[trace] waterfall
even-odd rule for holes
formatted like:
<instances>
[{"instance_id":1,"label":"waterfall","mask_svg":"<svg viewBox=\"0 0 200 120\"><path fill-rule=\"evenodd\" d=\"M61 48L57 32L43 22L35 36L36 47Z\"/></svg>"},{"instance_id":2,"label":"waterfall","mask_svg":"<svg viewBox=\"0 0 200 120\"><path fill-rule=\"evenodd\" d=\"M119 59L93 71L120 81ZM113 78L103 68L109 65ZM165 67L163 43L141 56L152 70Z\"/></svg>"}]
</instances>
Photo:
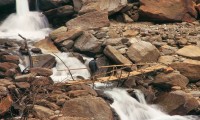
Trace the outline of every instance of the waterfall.
<instances>
[{"instance_id":1,"label":"waterfall","mask_svg":"<svg viewBox=\"0 0 200 120\"><path fill-rule=\"evenodd\" d=\"M20 34L25 37L32 40L38 40L42 39L46 36L47 36L50 31L49 26L49 24L47 18L41 13L37 11L30 11L29 8L28 0L16 0L16 13L13 13L7 17L4 21L0 26L0 38L20 39L22 38L18 37L18 34Z\"/></svg>"},{"instance_id":2,"label":"waterfall","mask_svg":"<svg viewBox=\"0 0 200 120\"><path fill-rule=\"evenodd\" d=\"M39 6L39 0L35 0L35 5L36 11L40 11Z\"/></svg>"},{"instance_id":3,"label":"waterfall","mask_svg":"<svg viewBox=\"0 0 200 120\"><path fill-rule=\"evenodd\" d=\"M140 102L130 96L126 91L127 90L120 89L115 89L109 91L105 91L105 93L114 99L114 101L111 105L111 106L116 112L119 116L121 120L198 120L200 119L194 116L181 116L177 115L173 116L168 115L160 110L156 105L151 105L145 104L147 103L142 100L145 100L144 95L140 92L136 91L136 96L139 96L139 98L138 98Z\"/></svg>"}]
</instances>

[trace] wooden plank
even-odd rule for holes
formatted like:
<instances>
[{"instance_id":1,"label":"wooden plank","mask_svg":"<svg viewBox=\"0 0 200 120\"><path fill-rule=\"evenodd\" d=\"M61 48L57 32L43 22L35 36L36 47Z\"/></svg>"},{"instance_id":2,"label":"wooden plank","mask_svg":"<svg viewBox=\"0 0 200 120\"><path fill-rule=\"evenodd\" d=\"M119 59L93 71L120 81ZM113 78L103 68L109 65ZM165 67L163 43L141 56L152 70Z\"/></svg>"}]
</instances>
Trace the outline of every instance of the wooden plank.
<instances>
[{"instance_id":1,"label":"wooden plank","mask_svg":"<svg viewBox=\"0 0 200 120\"><path fill-rule=\"evenodd\" d=\"M135 76L148 73L159 70L167 68L167 66L162 65L158 64L154 66L153 66L143 69L142 69L135 71L130 72L129 76ZM105 77L96 78L98 79L94 81L96 82L106 82L119 80L120 79L116 76L109 76ZM90 80L78 80L76 81L67 81L67 83L65 84L69 85L84 84L90 84L94 82ZM121 79L124 79L128 77L128 73L124 73L121 75Z\"/></svg>"}]
</instances>

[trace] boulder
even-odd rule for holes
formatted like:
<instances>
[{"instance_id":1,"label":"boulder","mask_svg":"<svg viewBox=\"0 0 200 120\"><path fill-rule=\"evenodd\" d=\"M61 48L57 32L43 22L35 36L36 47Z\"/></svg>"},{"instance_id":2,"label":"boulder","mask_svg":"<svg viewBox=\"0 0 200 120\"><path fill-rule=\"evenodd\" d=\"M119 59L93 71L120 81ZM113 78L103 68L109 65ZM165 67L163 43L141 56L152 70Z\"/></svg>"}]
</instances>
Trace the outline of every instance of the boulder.
<instances>
[{"instance_id":1,"label":"boulder","mask_svg":"<svg viewBox=\"0 0 200 120\"><path fill-rule=\"evenodd\" d=\"M50 53L49 52L57 53L60 52L54 44L52 40L50 38L46 38L46 39L41 40L35 43L34 46L38 48L43 49L41 50L45 53L46 52ZM53 38L56 38L58 34L53 34L53 32L49 35Z\"/></svg>"},{"instance_id":2,"label":"boulder","mask_svg":"<svg viewBox=\"0 0 200 120\"><path fill-rule=\"evenodd\" d=\"M62 36L66 31L67 33L68 28L67 30L67 27L63 26L60 27L52 31L49 35L52 40L54 40L60 36Z\"/></svg>"},{"instance_id":3,"label":"boulder","mask_svg":"<svg viewBox=\"0 0 200 120\"><path fill-rule=\"evenodd\" d=\"M0 57L0 61L5 62L9 62L17 64L19 64L19 56L15 55L3 55L1 56Z\"/></svg>"},{"instance_id":4,"label":"boulder","mask_svg":"<svg viewBox=\"0 0 200 120\"><path fill-rule=\"evenodd\" d=\"M71 0L39 0L39 8L42 10L47 10L55 8L68 4L70 1Z\"/></svg>"},{"instance_id":5,"label":"boulder","mask_svg":"<svg viewBox=\"0 0 200 120\"><path fill-rule=\"evenodd\" d=\"M129 47L129 48L127 52L128 57L134 62L138 63L141 62L141 63L144 62L142 63L149 62L157 62L160 55L160 54L157 48L150 43L148 42L143 41L139 41L134 43Z\"/></svg>"},{"instance_id":6,"label":"boulder","mask_svg":"<svg viewBox=\"0 0 200 120\"><path fill-rule=\"evenodd\" d=\"M188 78L187 78L179 73L177 72L171 72L173 73L163 74L165 73L158 74L155 78L155 79L152 84L157 87L161 88L162 89L171 89L172 86L179 86L184 89L189 82Z\"/></svg>"},{"instance_id":7,"label":"boulder","mask_svg":"<svg viewBox=\"0 0 200 120\"><path fill-rule=\"evenodd\" d=\"M92 29L98 29L104 27L108 27L110 24L108 17L108 13L103 11L96 11L88 13L87 13L83 15L77 17L67 22L66 25L69 29L76 28L80 28L85 30Z\"/></svg>"},{"instance_id":8,"label":"boulder","mask_svg":"<svg viewBox=\"0 0 200 120\"><path fill-rule=\"evenodd\" d=\"M83 32L85 33L79 37L75 42L74 47L75 49L82 52L86 52L97 53L101 51L101 46L98 42L98 39L96 38L91 34L87 32Z\"/></svg>"},{"instance_id":9,"label":"boulder","mask_svg":"<svg viewBox=\"0 0 200 120\"><path fill-rule=\"evenodd\" d=\"M55 57L49 54L44 54L40 55L32 56L33 62L33 67L38 67L49 68L53 68L55 66L56 62L56 61Z\"/></svg>"},{"instance_id":10,"label":"boulder","mask_svg":"<svg viewBox=\"0 0 200 120\"><path fill-rule=\"evenodd\" d=\"M32 86L41 86L41 87L50 85L54 83L52 79L49 77L36 77L31 83Z\"/></svg>"},{"instance_id":11,"label":"boulder","mask_svg":"<svg viewBox=\"0 0 200 120\"><path fill-rule=\"evenodd\" d=\"M36 78L35 74L29 73L30 74L19 75L15 76L15 77L14 81L17 82L29 82L33 80L34 80L35 76Z\"/></svg>"},{"instance_id":12,"label":"boulder","mask_svg":"<svg viewBox=\"0 0 200 120\"><path fill-rule=\"evenodd\" d=\"M64 5L66 6L62 6L57 8L51 9L47 11L44 12L44 15L48 17L50 19L51 18L60 17L64 17L71 16L74 12L74 11L73 7L69 5Z\"/></svg>"},{"instance_id":13,"label":"boulder","mask_svg":"<svg viewBox=\"0 0 200 120\"><path fill-rule=\"evenodd\" d=\"M140 15L145 19L150 19L156 21L185 21L190 22L195 20L196 17L197 19L197 12L195 9L195 3L191 0L175 0L177 1L171 0L167 0L169 1L163 0L158 0L160 1L154 0L140 0L140 3L141 5L139 9L140 11Z\"/></svg>"},{"instance_id":14,"label":"boulder","mask_svg":"<svg viewBox=\"0 0 200 120\"><path fill-rule=\"evenodd\" d=\"M11 80L5 79L0 79L0 86L2 86L6 87L10 85L13 85L13 82Z\"/></svg>"},{"instance_id":15,"label":"boulder","mask_svg":"<svg viewBox=\"0 0 200 120\"><path fill-rule=\"evenodd\" d=\"M1 63L0 64L0 71L5 72L10 69L17 69L18 67L16 64L7 62L3 62Z\"/></svg>"},{"instance_id":16,"label":"boulder","mask_svg":"<svg viewBox=\"0 0 200 120\"><path fill-rule=\"evenodd\" d=\"M177 54L188 58L196 60L200 60L200 47L195 46L191 45L187 46L186 46L180 49L176 52Z\"/></svg>"},{"instance_id":17,"label":"boulder","mask_svg":"<svg viewBox=\"0 0 200 120\"><path fill-rule=\"evenodd\" d=\"M105 47L107 48L104 49L104 54L113 61L118 64L132 64L132 63L129 59L125 57L117 50L113 47L109 45Z\"/></svg>"},{"instance_id":18,"label":"boulder","mask_svg":"<svg viewBox=\"0 0 200 120\"><path fill-rule=\"evenodd\" d=\"M164 110L165 111L171 115L185 115L189 113L191 111L199 107L199 103L198 102L193 96L189 94L184 92L185 91L177 90L179 91L174 91L169 93L165 93L157 97L157 100L156 98L155 103L161 106Z\"/></svg>"},{"instance_id":19,"label":"boulder","mask_svg":"<svg viewBox=\"0 0 200 120\"><path fill-rule=\"evenodd\" d=\"M50 109L42 106L36 105L34 105L33 109L33 113L36 117L37 115L37 118L42 119L47 119L54 115L54 111L53 111Z\"/></svg>"},{"instance_id":20,"label":"boulder","mask_svg":"<svg viewBox=\"0 0 200 120\"><path fill-rule=\"evenodd\" d=\"M43 76L48 77L52 75L53 73L53 71L51 69L39 67L33 67L35 68L31 68L30 71L31 73L35 73L37 77L38 76Z\"/></svg>"},{"instance_id":21,"label":"boulder","mask_svg":"<svg viewBox=\"0 0 200 120\"><path fill-rule=\"evenodd\" d=\"M87 96L88 97L84 97L76 98L66 101L64 105L62 110L62 114L65 116L74 117L93 118L95 120L113 120L113 117L112 112L110 107L102 98Z\"/></svg>"},{"instance_id":22,"label":"boulder","mask_svg":"<svg viewBox=\"0 0 200 120\"><path fill-rule=\"evenodd\" d=\"M73 0L75 4L74 3L75 7L76 8L81 10L78 12L81 14L86 13L97 10L98 11L107 11L109 14L110 15L115 13L119 11L127 5L127 0L102 0L104 1L100 0L91 1L77 0L79 1ZM81 9L80 8L80 6L82 6Z\"/></svg>"},{"instance_id":23,"label":"boulder","mask_svg":"<svg viewBox=\"0 0 200 120\"><path fill-rule=\"evenodd\" d=\"M54 40L55 44L56 42L57 44L62 42L66 40L74 40L79 37L79 36L83 34L83 31L80 29L72 29L68 30L68 31L64 33L56 39Z\"/></svg>"},{"instance_id":24,"label":"boulder","mask_svg":"<svg viewBox=\"0 0 200 120\"><path fill-rule=\"evenodd\" d=\"M172 68L177 70L180 71L181 74L187 77L190 81L191 82L196 82L200 80L200 73L199 75L200 71L200 61L187 59L182 62L177 62L173 63L170 65Z\"/></svg>"},{"instance_id":25,"label":"boulder","mask_svg":"<svg viewBox=\"0 0 200 120\"><path fill-rule=\"evenodd\" d=\"M158 60L158 62L163 64L168 65L172 63L175 58L174 56L166 55L164 56L160 56Z\"/></svg>"},{"instance_id":26,"label":"boulder","mask_svg":"<svg viewBox=\"0 0 200 120\"><path fill-rule=\"evenodd\" d=\"M74 44L74 41L72 40L65 40L65 41L59 44L59 46L63 47L68 50L72 48Z\"/></svg>"},{"instance_id":27,"label":"boulder","mask_svg":"<svg viewBox=\"0 0 200 120\"><path fill-rule=\"evenodd\" d=\"M15 83L18 88L22 89L26 89L30 88L30 84L27 82L17 82Z\"/></svg>"}]
</instances>

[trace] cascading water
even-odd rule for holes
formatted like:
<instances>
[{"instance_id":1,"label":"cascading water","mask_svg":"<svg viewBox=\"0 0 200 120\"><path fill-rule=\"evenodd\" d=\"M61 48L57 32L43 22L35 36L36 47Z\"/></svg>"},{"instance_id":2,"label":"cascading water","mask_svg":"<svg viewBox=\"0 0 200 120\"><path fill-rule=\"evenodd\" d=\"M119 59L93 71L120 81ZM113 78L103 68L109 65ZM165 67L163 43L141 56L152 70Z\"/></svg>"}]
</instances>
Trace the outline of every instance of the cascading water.
<instances>
[{"instance_id":1,"label":"cascading water","mask_svg":"<svg viewBox=\"0 0 200 120\"><path fill-rule=\"evenodd\" d=\"M25 37L32 40L42 39L46 36L47 36L50 31L49 26L49 24L47 18L41 13L36 11L34 12L29 11L29 9L28 0L16 0L16 13L9 15L1 25L0 28L0 38L16 39L20 39L20 37L18 37L18 34L20 34Z\"/></svg>"},{"instance_id":2,"label":"cascading water","mask_svg":"<svg viewBox=\"0 0 200 120\"><path fill-rule=\"evenodd\" d=\"M120 89L116 89L116 88L114 89L109 91L105 91L105 93L114 99L114 101L111 105L112 109L113 107L114 109L119 116L121 120L199 120L200 118L198 118L195 116L181 116L175 115L177 116L172 116L168 115L163 112L155 105L149 105L144 102L145 99L143 94L137 90L136 92L136 96L138 96L139 102L135 99L130 96L126 91L127 90Z\"/></svg>"}]
</instances>

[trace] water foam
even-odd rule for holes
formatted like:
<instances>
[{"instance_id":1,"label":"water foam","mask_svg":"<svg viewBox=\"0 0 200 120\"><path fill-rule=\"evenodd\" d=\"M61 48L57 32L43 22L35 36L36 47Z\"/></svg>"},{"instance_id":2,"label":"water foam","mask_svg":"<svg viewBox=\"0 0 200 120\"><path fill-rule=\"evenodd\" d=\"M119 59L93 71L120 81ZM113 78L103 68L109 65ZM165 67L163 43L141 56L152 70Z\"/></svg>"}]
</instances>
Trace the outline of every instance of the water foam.
<instances>
[{"instance_id":1,"label":"water foam","mask_svg":"<svg viewBox=\"0 0 200 120\"><path fill-rule=\"evenodd\" d=\"M177 116L179 115L172 116L168 115L160 110L156 105L150 105L146 104L146 101L144 102L145 99L143 94L137 90L136 92L136 96L138 96L139 102L128 94L126 91L127 90L120 89L116 89L116 88L114 89L109 91L105 91L105 93L114 99L114 101L111 105L112 109L113 107L114 109L119 116L121 120L198 120L200 119L196 117L198 116Z\"/></svg>"},{"instance_id":2,"label":"water foam","mask_svg":"<svg viewBox=\"0 0 200 120\"><path fill-rule=\"evenodd\" d=\"M17 35L20 34L25 37L32 40L39 40L45 38L45 36L48 36L48 33L52 30L49 28L49 24L47 18L42 13L35 11L33 12L29 11L29 9L28 0L16 0L16 9L17 7L16 13L13 13L7 17L1 25L0 28L0 38L17 39L22 39Z\"/></svg>"}]
</instances>

